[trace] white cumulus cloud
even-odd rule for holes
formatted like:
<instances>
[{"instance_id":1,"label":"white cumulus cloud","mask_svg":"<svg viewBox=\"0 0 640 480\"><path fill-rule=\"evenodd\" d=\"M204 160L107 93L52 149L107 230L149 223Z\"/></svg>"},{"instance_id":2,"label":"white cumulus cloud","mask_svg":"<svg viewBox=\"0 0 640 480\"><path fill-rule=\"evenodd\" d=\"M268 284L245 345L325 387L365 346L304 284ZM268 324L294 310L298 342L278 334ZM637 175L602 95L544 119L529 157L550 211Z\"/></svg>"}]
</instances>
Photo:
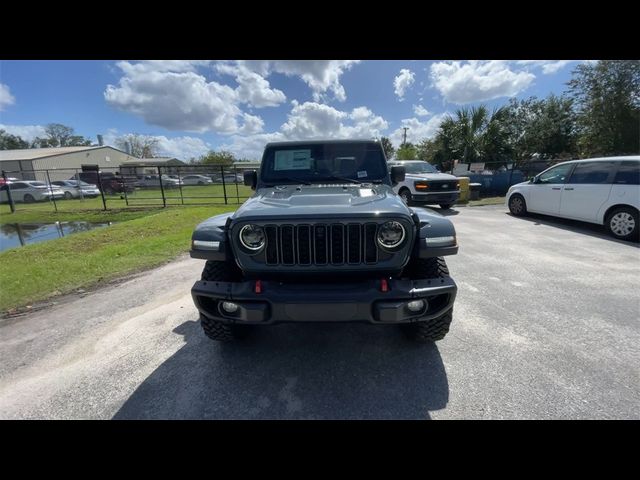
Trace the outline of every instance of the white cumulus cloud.
<instances>
[{"instance_id":1,"label":"white cumulus cloud","mask_svg":"<svg viewBox=\"0 0 640 480\"><path fill-rule=\"evenodd\" d=\"M280 90L271 88L269 83L263 76L256 72L252 71L243 64L234 65L227 63L221 63L215 66L217 71L224 74L233 75L239 86L236 89L237 96L240 103L245 103L258 108L276 106L286 101L286 95Z\"/></svg>"},{"instance_id":2,"label":"white cumulus cloud","mask_svg":"<svg viewBox=\"0 0 640 480\"><path fill-rule=\"evenodd\" d=\"M0 129L6 131L7 133L21 137L25 141L29 142L33 141L37 137L42 137L46 136L45 127L40 125L10 125L0 124Z\"/></svg>"},{"instance_id":3,"label":"white cumulus cloud","mask_svg":"<svg viewBox=\"0 0 640 480\"><path fill-rule=\"evenodd\" d=\"M471 61L465 62L455 61L453 62L436 62L431 65L430 72L433 85L440 93L446 101L457 104L463 104L489 100L502 97L512 97L529 87L535 78L535 74L525 71L515 71L511 69L511 65L506 61Z\"/></svg>"},{"instance_id":4,"label":"white cumulus cloud","mask_svg":"<svg viewBox=\"0 0 640 480\"><path fill-rule=\"evenodd\" d=\"M360 61L348 60L261 60L257 61L243 61L238 63L264 76L268 76L272 71L289 76L298 76L311 88L314 101L318 102L325 99L325 94L329 91L333 93L334 98L340 101L346 100L346 92L340 81L340 77L348 70Z\"/></svg>"},{"instance_id":5,"label":"white cumulus cloud","mask_svg":"<svg viewBox=\"0 0 640 480\"><path fill-rule=\"evenodd\" d=\"M190 136L182 136L170 138L163 135L159 136L155 135L140 135L144 138L157 139L158 156L165 157L173 157L185 161L193 157L197 158L212 149L211 145L199 138ZM105 145L116 147L116 139L125 134L120 132L116 129L109 129L103 136Z\"/></svg>"},{"instance_id":6,"label":"white cumulus cloud","mask_svg":"<svg viewBox=\"0 0 640 480\"><path fill-rule=\"evenodd\" d=\"M9 86L5 84L0 83L0 111L3 111L6 107L15 103L15 98L10 92Z\"/></svg>"},{"instance_id":7,"label":"white cumulus cloud","mask_svg":"<svg viewBox=\"0 0 640 480\"><path fill-rule=\"evenodd\" d=\"M350 111L342 111L328 105L315 102L302 102L292 101L292 108L287 117L286 121L281 127L279 131L249 135L233 135L230 142L223 144L221 148L226 149L243 158L259 159L266 143L275 141L338 138L370 138L382 136L388 128L388 123L381 116L377 115L365 106L356 107Z\"/></svg>"},{"instance_id":8,"label":"white cumulus cloud","mask_svg":"<svg viewBox=\"0 0 640 480\"><path fill-rule=\"evenodd\" d=\"M118 62L118 66L124 73L117 86L108 85L104 93L107 103L119 109L141 116L147 123L173 130L181 130L200 133L208 131L223 134L235 133L239 128L238 118L242 113L237 104L237 92L229 86L207 81L205 77L193 71L182 71L178 72L151 70L148 64L132 64L128 62Z\"/></svg>"},{"instance_id":9,"label":"white cumulus cloud","mask_svg":"<svg viewBox=\"0 0 640 480\"><path fill-rule=\"evenodd\" d=\"M563 68L567 65L575 62L572 60L520 60L515 63L522 65L527 65L541 68L543 74L553 74L557 72Z\"/></svg>"},{"instance_id":10,"label":"white cumulus cloud","mask_svg":"<svg viewBox=\"0 0 640 480\"><path fill-rule=\"evenodd\" d=\"M413 105L413 110L415 115L418 116L427 116L431 114L425 107L419 104L420 105Z\"/></svg>"},{"instance_id":11,"label":"white cumulus cloud","mask_svg":"<svg viewBox=\"0 0 640 480\"><path fill-rule=\"evenodd\" d=\"M391 141L396 148L402 144L404 131L403 127L408 127L407 134L407 142L412 143L415 145L425 139L429 139L434 137L442 121L447 117L448 113L441 113L433 116L426 121L422 121L415 117L401 120L401 127L393 131L389 137Z\"/></svg>"},{"instance_id":12,"label":"white cumulus cloud","mask_svg":"<svg viewBox=\"0 0 640 480\"><path fill-rule=\"evenodd\" d=\"M398 75L394 79L394 92L401 102L402 101L406 92L411 86L415 81L415 74L411 70L407 69L401 69Z\"/></svg>"}]
</instances>

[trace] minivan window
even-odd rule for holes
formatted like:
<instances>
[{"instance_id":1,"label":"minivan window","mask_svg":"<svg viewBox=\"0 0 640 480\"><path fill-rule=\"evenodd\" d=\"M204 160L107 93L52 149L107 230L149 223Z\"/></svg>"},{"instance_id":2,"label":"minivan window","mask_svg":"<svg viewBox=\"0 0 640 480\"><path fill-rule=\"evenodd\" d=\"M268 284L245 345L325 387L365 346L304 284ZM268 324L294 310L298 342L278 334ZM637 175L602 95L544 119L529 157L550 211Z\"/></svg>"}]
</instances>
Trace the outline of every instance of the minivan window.
<instances>
[{"instance_id":1,"label":"minivan window","mask_svg":"<svg viewBox=\"0 0 640 480\"><path fill-rule=\"evenodd\" d=\"M636 185L640 185L640 162L628 161L623 161L620 166L616 175L614 182L616 184Z\"/></svg>"},{"instance_id":2,"label":"minivan window","mask_svg":"<svg viewBox=\"0 0 640 480\"><path fill-rule=\"evenodd\" d=\"M615 168L615 162L610 162L600 161L598 162L592 162L578 163L571 176L568 182L570 184L603 184L610 183L609 178L611 173Z\"/></svg>"},{"instance_id":3,"label":"minivan window","mask_svg":"<svg viewBox=\"0 0 640 480\"><path fill-rule=\"evenodd\" d=\"M573 166L572 164L565 164L554 167L547 171L541 174L538 178L539 183L546 184L560 184L565 183L566 178L568 174Z\"/></svg>"}]
</instances>

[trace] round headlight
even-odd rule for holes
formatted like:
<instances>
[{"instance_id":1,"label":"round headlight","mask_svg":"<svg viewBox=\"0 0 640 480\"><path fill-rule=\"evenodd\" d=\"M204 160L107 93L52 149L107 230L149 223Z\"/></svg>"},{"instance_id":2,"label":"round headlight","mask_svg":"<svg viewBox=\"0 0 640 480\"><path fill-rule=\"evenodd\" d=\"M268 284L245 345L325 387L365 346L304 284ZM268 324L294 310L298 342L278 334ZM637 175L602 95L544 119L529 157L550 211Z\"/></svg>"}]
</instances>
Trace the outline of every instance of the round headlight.
<instances>
[{"instance_id":1,"label":"round headlight","mask_svg":"<svg viewBox=\"0 0 640 480\"><path fill-rule=\"evenodd\" d=\"M265 244L265 236L263 228L259 226L249 224L242 227L239 234L239 238L242 245L249 250L253 251L257 251L261 249Z\"/></svg>"},{"instance_id":2,"label":"round headlight","mask_svg":"<svg viewBox=\"0 0 640 480\"><path fill-rule=\"evenodd\" d=\"M377 236L377 240L380 246L384 248L391 249L398 247L403 241L405 237L405 229L401 223L396 221L388 221L381 225L378 230Z\"/></svg>"}]
</instances>

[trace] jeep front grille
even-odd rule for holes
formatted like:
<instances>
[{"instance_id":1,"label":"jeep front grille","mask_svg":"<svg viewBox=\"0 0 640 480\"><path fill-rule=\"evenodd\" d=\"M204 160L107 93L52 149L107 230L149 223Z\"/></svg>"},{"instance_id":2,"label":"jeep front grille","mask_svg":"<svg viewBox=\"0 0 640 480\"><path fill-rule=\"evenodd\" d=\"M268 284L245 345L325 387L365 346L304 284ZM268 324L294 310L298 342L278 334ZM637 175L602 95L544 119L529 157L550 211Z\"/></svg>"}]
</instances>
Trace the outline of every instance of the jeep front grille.
<instances>
[{"instance_id":1,"label":"jeep front grille","mask_svg":"<svg viewBox=\"0 0 640 480\"><path fill-rule=\"evenodd\" d=\"M330 224L296 225L268 225L264 226L267 239L265 255L267 265L340 265L375 264L378 260L378 249L376 243L377 223L349 223L345 224L337 223Z\"/></svg>"}]
</instances>

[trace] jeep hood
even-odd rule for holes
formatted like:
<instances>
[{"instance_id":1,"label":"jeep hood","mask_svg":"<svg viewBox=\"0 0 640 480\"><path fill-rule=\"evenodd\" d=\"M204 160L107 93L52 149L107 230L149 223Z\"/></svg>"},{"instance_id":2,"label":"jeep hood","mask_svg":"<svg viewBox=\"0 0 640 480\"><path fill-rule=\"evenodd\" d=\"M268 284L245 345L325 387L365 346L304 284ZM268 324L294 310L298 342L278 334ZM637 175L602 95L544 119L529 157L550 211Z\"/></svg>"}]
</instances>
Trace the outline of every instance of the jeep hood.
<instances>
[{"instance_id":1,"label":"jeep hood","mask_svg":"<svg viewBox=\"0 0 640 480\"><path fill-rule=\"evenodd\" d=\"M358 184L340 185L329 184L325 185L284 185L271 188L261 188L236 211L232 219L264 219L284 217L327 217L346 216L355 217L388 216L410 216L409 210L401 200L388 185L380 184L356 185Z\"/></svg>"}]
</instances>

